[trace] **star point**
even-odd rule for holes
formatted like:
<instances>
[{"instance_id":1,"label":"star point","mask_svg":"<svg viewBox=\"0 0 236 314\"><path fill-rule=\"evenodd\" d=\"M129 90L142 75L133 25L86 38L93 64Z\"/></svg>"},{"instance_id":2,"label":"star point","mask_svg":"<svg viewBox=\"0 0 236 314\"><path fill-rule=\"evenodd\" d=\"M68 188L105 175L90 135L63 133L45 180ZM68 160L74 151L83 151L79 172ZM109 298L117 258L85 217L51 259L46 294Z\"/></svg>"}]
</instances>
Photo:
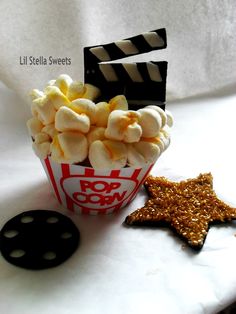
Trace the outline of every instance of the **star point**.
<instances>
[{"instance_id":1,"label":"star point","mask_svg":"<svg viewBox=\"0 0 236 314\"><path fill-rule=\"evenodd\" d=\"M209 226L214 223L231 221L232 219L236 219L236 208L231 207L219 199L213 189L213 178L211 173L201 174L196 178L178 182L172 182L163 177L157 177L149 176L146 180L144 184L148 194L149 198L143 207L135 211L126 217L125 223L129 225L137 225L168 226L172 229L193 249L200 250L203 245L209 229Z\"/></svg>"}]
</instances>

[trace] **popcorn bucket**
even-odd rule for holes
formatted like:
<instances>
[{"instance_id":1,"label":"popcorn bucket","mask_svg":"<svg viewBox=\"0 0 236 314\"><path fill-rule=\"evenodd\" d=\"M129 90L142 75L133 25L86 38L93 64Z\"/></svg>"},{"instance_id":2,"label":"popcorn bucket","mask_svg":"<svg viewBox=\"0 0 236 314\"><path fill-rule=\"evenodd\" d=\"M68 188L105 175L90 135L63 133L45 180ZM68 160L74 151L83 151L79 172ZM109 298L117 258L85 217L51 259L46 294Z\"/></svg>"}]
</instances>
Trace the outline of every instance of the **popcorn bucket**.
<instances>
[{"instance_id":1,"label":"popcorn bucket","mask_svg":"<svg viewBox=\"0 0 236 314\"><path fill-rule=\"evenodd\" d=\"M153 164L145 166L142 168L134 168L130 167L114 170L99 170L78 165L68 164L60 164L53 161L49 157L41 161L49 181L60 204L69 210L81 214L88 214L92 215L113 213L125 206L134 199L142 184L152 168Z\"/></svg>"}]
</instances>

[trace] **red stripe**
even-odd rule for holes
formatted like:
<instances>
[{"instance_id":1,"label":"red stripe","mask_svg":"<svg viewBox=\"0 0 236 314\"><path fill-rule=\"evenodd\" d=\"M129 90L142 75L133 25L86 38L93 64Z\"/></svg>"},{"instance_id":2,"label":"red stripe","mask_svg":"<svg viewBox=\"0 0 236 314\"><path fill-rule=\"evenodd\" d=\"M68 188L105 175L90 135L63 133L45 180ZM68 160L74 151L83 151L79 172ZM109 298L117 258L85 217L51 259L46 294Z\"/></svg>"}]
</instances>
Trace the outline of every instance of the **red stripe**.
<instances>
[{"instance_id":1,"label":"red stripe","mask_svg":"<svg viewBox=\"0 0 236 314\"><path fill-rule=\"evenodd\" d=\"M82 214L89 214L90 212L91 211L87 208L84 208L83 206L82 210Z\"/></svg>"},{"instance_id":2,"label":"red stripe","mask_svg":"<svg viewBox=\"0 0 236 314\"><path fill-rule=\"evenodd\" d=\"M69 164L61 164L62 174L63 174L63 178L66 178L70 176L70 169Z\"/></svg>"},{"instance_id":3,"label":"red stripe","mask_svg":"<svg viewBox=\"0 0 236 314\"><path fill-rule=\"evenodd\" d=\"M132 179L137 179L138 176L141 171L141 169L135 169L135 170L132 175L131 178Z\"/></svg>"},{"instance_id":4,"label":"red stripe","mask_svg":"<svg viewBox=\"0 0 236 314\"><path fill-rule=\"evenodd\" d=\"M134 180L136 180L142 169L135 169L133 172L132 176L130 177ZM114 207L114 208L111 213L115 213L118 212L121 207L122 207L123 203L122 201L121 203L120 203ZM121 170L114 170L111 172L111 176L114 177L119 177L120 171ZM140 183L136 188L134 192L132 194L127 203L131 200L134 194L137 190L140 185ZM107 211L106 209L105 214ZM146 174L145 175L146 177Z\"/></svg>"},{"instance_id":5,"label":"red stripe","mask_svg":"<svg viewBox=\"0 0 236 314\"><path fill-rule=\"evenodd\" d=\"M93 177L94 175L94 169L90 168L85 168L85 174L83 175L88 176L89 176Z\"/></svg>"},{"instance_id":6,"label":"red stripe","mask_svg":"<svg viewBox=\"0 0 236 314\"><path fill-rule=\"evenodd\" d=\"M62 174L64 179L65 178L70 177L70 165L68 164L61 164ZM66 194L65 193L66 199L67 208L69 209L69 210L74 212L74 203L72 199Z\"/></svg>"},{"instance_id":7,"label":"red stripe","mask_svg":"<svg viewBox=\"0 0 236 314\"><path fill-rule=\"evenodd\" d=\"M134 180L136 180L138 176L141 171L141 169L135 169L133 172L132 176L130 178ZM117 176L118 178L120 174L120 170L112 170L111 173L111 177L116 178ZM114 207L113 211L111 212L113 213L117 212L122 206L123 204L123 202L120 203ZM133 192L131 196L132 198L133 194ZM128 203L130 200L129 198L129 200ZM136 192L136 189L135 190Z\"/></svg>"},{"instance_id":8,"label":"red stripe","mask_svg":"<svg viewBox=\"0 0 236 314\"><path fill-rule=\"evenodd\" d=\"M61 199L57 186L53 173L53 172L50 162L49 158L47 157L44 161L50 178L53 188L59 202L62 203Z\"/></svg>"},{"instance_id":9,"label":"red stripe","mask_svg":"<svg viewBox=\"0 0 236 314\"><path fill-rule=\"evenodd\" d=\"M133 198L137 192L140 187L143 183L145 181L146 177L151 170L153 166L153 163L148 169L144 175L143 178L138 185L134 191L131 195L127 203L128 204Z\"/></svg>"},{"instance_id":10,"label":"red stripe","mask_svg":"<svg viewBox=\"0 0 236 314\"><path fill-rule=\"evenodd\" d=\"M115 178L119 177L120 173L120 170L112 170L110 174L110 177Z\"/></svg>"}]
</instances>

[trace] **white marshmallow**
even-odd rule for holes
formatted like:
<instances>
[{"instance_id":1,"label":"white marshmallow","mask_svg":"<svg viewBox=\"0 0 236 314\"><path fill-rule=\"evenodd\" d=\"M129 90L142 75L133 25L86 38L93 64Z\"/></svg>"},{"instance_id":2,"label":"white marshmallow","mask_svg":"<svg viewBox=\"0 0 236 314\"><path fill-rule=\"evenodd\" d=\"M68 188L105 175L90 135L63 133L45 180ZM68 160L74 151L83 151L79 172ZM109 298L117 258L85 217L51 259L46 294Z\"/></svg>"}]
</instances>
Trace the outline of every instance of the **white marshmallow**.
<instances>
[{"instance_id":1,"label":"white marshmallow","mask_svg":"<svg viewBox=\"0 0 236 314\"><path fill-rule=\"evenodd\" d=\"M34 139L33 148L37 156L44 158L51 154L53 160L57 162L74 163L78 163L84 161L88 156L92 167L100 169L118 169L127 165L138 167L155 162L162 152L167 148L170 143L169 127L173 126L173 115L168 111L163 111L159 106L148 106L137 111L128 111L128 104L125 96L121 95L114 97L108 102L100 102L96 106L92 100L96 99L100 94L100 90L95 86L72 80L68 75L62 74L55 80L51 80L45 89L44 93L36 89L31 91L31 95L33 102L31 107L33 118L27 122L27 126L31 135ZM87 132L87 138L83 134Z\"/></svg>"},{"instance_id":2,"label":"white marshmallow","mask_svg":"<svg viewBox=\"0 0 236 314\"><path fill-rule=\"evenodd\" d=\"M63 132L54 137L50 147L51 152L51 156L53 160L60 163L64 162L69 163L76 163L81 162L86 159L86 158L88 154L88 143L86 138L82 133L76 132Z\"/></svg>"},{"instance_id":3,"label":"white marshmallow","mask_svg":"<svg viewBox=\"0 0 236 314\"><path fill-rule=\"evenodd\" d=\"M161 153L165 151L168 147L170 143L170 138L169 127L167 125L163 128L162 128L158 135L158 136L151 138L141 138L141 141L143 141L155 144L158 146L161 152Z\"/></svg>"},{"instance_id":4,"label":"white marshmallow","mask_svg":"<svg viewBox=\"0 0 236 314\"><path fill-rule=\"evenodd\" d=\"M64 153L60 145L58 136L59 134L55 136L54 137L50 145L50 151L52 160L59 163L66 163L67 161L64 155Z\"/></svg>"},{"instance_id":5,"label":"white marshmallow","mask_svg":"<svg viewBox=\"0 0 236 314\"><path fill-rule=\"evenodd\" d=\"M43 97L38 98L34 100L33 101L31 108L32 114L38 118L44 125L54 122L56 111L51 101L44 95Z\"/></svg>"},{"instance_id":6,"label":"white marshmallow","mask_svg":"<svg viewBox=\"0 0 236 314\"><path fill-rule=\"evenodd\" d=\"M45 159L50 153L50 142L51 140L48 134L41 132L35 135L35 139L33 143L32 142L32 147L36 155L41 159Z\"/></svg>"},{"instance_id":7,"label":"white marshmallow","mask_svg":"<svg viewBox=\"0 0 236 314\"><path fill-rule=\"evenodd\" d=\"M121 95L119 95L114 97L108 102L110 103L105 102L101 102L96 105L97 107L97 118L96 125L99 126L106 127L109 115L113 110L128 110L128 104L126 99L125 96Z\"/></svg>"},{"instance_id":8,"label":"white marshmallow","mask_svg":"<svg viewBox=\"0 0 236 314\"><path fill-rule=\"evenodd\" d=\"M106 140L102 141L98 140L92 143L89 148L89 160L93 168L98 169L119 169L125 166L127 161L127 149L125 144L121 142Z\"/></svg>"},{"instance_id":9,"label":"white marshmallow","mask_svg":"<svg viewBox=\"0 0 236 314\"><path fill-rule=\"evenodd\" d=\"M155 110L148 108L141 108L143 109L139 109L138 111L140 115L139 123L142 129L142 137L153 137L157 136L160 131L162 123L162 120L160 114Z\"/></svg>"},{"instance_id":10,"label":"white marshmallow","mask_svg":"<svg viewBox=\"0 0 236 314\"><path fill-rule=\"evenodd\" d=\"M34 118L29 119L26 124L27 124L27 127L30 135L33 137L38 133L41 131L44 126L40 120L36 117L32 117Z\"/></svg>"},{"instance_id":11,"label":"white marshmallow","mask_svg":"<svg viewBox=\"0 0 236 314\"><path fill-rule=\"evenodd\" d=\"M94 85L88 84L84 84L85 90L85 91L82 97L83 98L89 99L93 101L100 96L101 93L99 88L95 87Z\"/></svg>"},{"instance_id":12,"label":"white marshmallow","mask_svg":"<svg viewBox=\"0 0 236 314\"><path fill-rule=\"evenodd\" d=\"M29 94L32 100L42 97L44 94L43 92L37 89L33 89L30 93L31 94Z\"/></svg>"},{"instance_id":13,"label":"white marshmallow","mask_svg":"<svg viewBox=\"0 0 236 314\"><path fill-rule=\"evenodd\" d=\"M152 143L158 146L159 147L161 154L165 149L165 144L163 140L163 138L162 140L159 133L159 136L152 138L141 138L142 141Z\"/></svg>"},{"instance_id":14,"label":"white marshmallow","mask_svg":"<svg viewBox=\"0 0 236 314\"><path fill-rule=\"evenodd\" d=\"M162 109L158 106L153 105L150 105L145 107L146 108L152 109L156 111L160 114L162 120L162 124L161 127L164 127L166 125L167 121L167 116L164 110Z\"/></svg>"},{"instance_id":15,"label":"white marshmallow","mask_svg":"<svg viewBox=\"0 0 236 314\"><path fill-rule=\"evenodd\" d=\"M125 96L123 95L118 95L114 97L109 101L110 111L110 112L114 110L126 110L124 111L128 110L128 103Z\"/></svg>"},{"instance_id":16,"label":"white marshmallow","mask_svg":"<svg viewBox=\"0 0 236 314\"><path fill-rule=\"evenodd\" d=\"M169 128L170 127L166 126L162 129L161 128L160 134L160 138L162 141L164 145L164 150L165 150L169 147L171 139L170 137Z\"/></svg>"},{"instance_id":17,"label":"white marshmallow","mask_svg":"<svg viewBox=\"0 0 236 314\"><path fill-rule=\"evenodd\" d=\"M90 123L93 124L95 123L96 119L97 108L93 101L84 98L80 98L73 101L67 106L74 111L79 114L84 114L88 116L90 120Z\"/></svg>"},{"instance_id":18,"label":"white marshmallow","mask_svg":"<svg viewBox=\"0 0 236 314\"><path fill-rule=\"evenodd\" d=\"M165 143L161 137L159 135L154 142L159 148L161 152L161 153L165 151Z\"/></svg>"},{"instance_id":19,"label":"white marshmallow","mask_svg":"<svg viewBox=\"0 0 236 314\"><path fill-rule=\"evenodd\" d=\"M37 143L33 142L32 145L32 147L36 155L37 156L41 159L45 159L50 153L50 142Z\"/></svg>"},{"instance_id":20,"label":"white marshmallow","mask_svg":"<svg viewBox=\"0 0 236 314\"><path fill-rule=\"evenodd\" d=\"M76 100L74 99L82 98L84 93L85 93L85 88L83 83L79 81L73 81L70 85L67 94L67 98L71 101Z\"/></svg>"},{"instance_id":21,"label":"white marshmallow","mask_svg":"<svg viewBox=\"0 0 236 314\"><path fill-rule=\"evenodd\" d=\"M98 127L106 127L107 125L108 118L110 113L110 107L108 103L106 102L100 102L96 104L97 109L97 113L96 124Z\"/></svg>"},{"instance_id":22,"label":"white marshmallow","mask_svg":"<svg viewBox=\"0 0 236 314\"><path fill-rule=\"evenodd\" d=\"M58 134L58 132L55 128L55 127L54 123L50 124L49 124L43 127L41 131L49 135L51 139L56 135Z\"/></svg>"},{"instance_id":23,"label":"white marshmallow","mask_svg":"<svg viewBox=\"0 0 236 314\"><path fill-rule=\"evenodd\" d=\"M50 136L47 134L43 132L41 132L35 135L35 137L34 142L38 144L40 144L46 142L50 142L51 140Z\"/></svg>"},{"instance_id":24,"label":"white marshmallow","mask_svg":"<svg viewBox=\"0 0 236 314\"><path fill-rule=\"evenodd\" d=\"M140 118L140 114L138 112L134 111L129 111L115 110L110 113L108 120L108 124L105 132L105 136L110 139L115 140L119 140L128 143L138 142L139 141L142 134L142 130L138 122Z\"/></svg>"},{"instance_id":25,"label":"white marshmallow","mask_svg":"<svg viewBox=\"0 0 236 314\"><path fill-rule=\"evenodd\" d=\"M167 125L170 127L172 127L174 122L174 120L173 116L171 112L167 110L165 110L167 117Z\"/></svg>"},{"instance_id":26,"label":"white marshmallow","mask_svg":"<svg viewBox=\"0 0 236 314\"><path fill-rule=\"evenodd\" d=\"M140 142L127 145L128 151L128 165L130 166L137 167L141 167L145 165L154 163L157 160L161 153L160 148L155 144L150 142L140 141Z\"/></svg>"},{"instance_id":27,"label":"white marshmallow","mask_svg":"<svg viewBox=\"0 0 236 314\"><path fill-rule=\"evenodd\" d=\"M54 84L58 87L63 94L66 95L68 91L69 87L73 81L72 80L70 76L66 74L61 74L56 80Z\"/></svg>"},{"instance_id":28,"label":"white marshmallow","mask_svg":"<svg viewBox=\"0 0 236 314\"><path fill-rule=\"evenodd\" d=\"M58 110L61 106L65 106L69 104L71 104L70 103L69 99L65 96L57 86L47 86L45 90L45 94L48 100L49 99L51 101L56 110Z\"/></svg>"},{"instance_id":29,"label":"white marshmallow","mask_svg":"<svg viewBox=\"0 0 236 314\"><path fill-rule=\"evenodd\" d=\"M52 86L55 85L56 81L57 80L53 79L47 82L49 83L46 84L46 88L48 86Z\"/></svg>"},{"instance_id":30,"label":"white marshmallow","mask_svg":"<svg viewBox=\"0 0 236 314\"><path fill-rule=\"evenodd\" d=\"M91 130L87 133L87 138L89 146L92 142L93 142L97 140L105 140L105 128L103 127L99 127L93 126L89 129Z\"/></svg>"},{"instance_id":31,"label":"white marshmallow","mask_svg":"<svg viewBox=\"0 0 236 314\"><path fill-rule=\"evenodd\" d=\"M63 132L64 131L78 131L83 133L87 133L89 131L90 125L90 121L89 117L85 114L79 114L67 107L63 106L58 110L55 116L55 128L59 131Z\"/></svg>"}]
</instances>

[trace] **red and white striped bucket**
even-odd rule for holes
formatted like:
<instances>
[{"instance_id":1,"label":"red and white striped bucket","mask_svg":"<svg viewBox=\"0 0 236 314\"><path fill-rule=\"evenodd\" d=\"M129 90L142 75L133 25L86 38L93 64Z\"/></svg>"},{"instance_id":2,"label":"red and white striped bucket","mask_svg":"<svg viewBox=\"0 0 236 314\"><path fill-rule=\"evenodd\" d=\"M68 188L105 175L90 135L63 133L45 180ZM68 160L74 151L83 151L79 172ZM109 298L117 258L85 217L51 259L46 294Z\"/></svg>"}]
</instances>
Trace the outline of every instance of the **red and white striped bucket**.
<instances>
[{"instance_id":1,"label":"red and white striped bucket","mask_svg":"<svg viewBox=\"0 0 236 314\"><path fill-rule=\"evenodd\" d=\"M128 167L117 170L98 170L88 167L84 167L79 165L61 164L54 162L49 157L41 161L47 175L48 179L51 184L59 203L69 210L78 213L89 214L93 215L100 214L106 214L114 212L127 205L136 195L145 179L153 166L153 164L145 166L142 168L136 168Z\"/></svg>"}]
</instances>

